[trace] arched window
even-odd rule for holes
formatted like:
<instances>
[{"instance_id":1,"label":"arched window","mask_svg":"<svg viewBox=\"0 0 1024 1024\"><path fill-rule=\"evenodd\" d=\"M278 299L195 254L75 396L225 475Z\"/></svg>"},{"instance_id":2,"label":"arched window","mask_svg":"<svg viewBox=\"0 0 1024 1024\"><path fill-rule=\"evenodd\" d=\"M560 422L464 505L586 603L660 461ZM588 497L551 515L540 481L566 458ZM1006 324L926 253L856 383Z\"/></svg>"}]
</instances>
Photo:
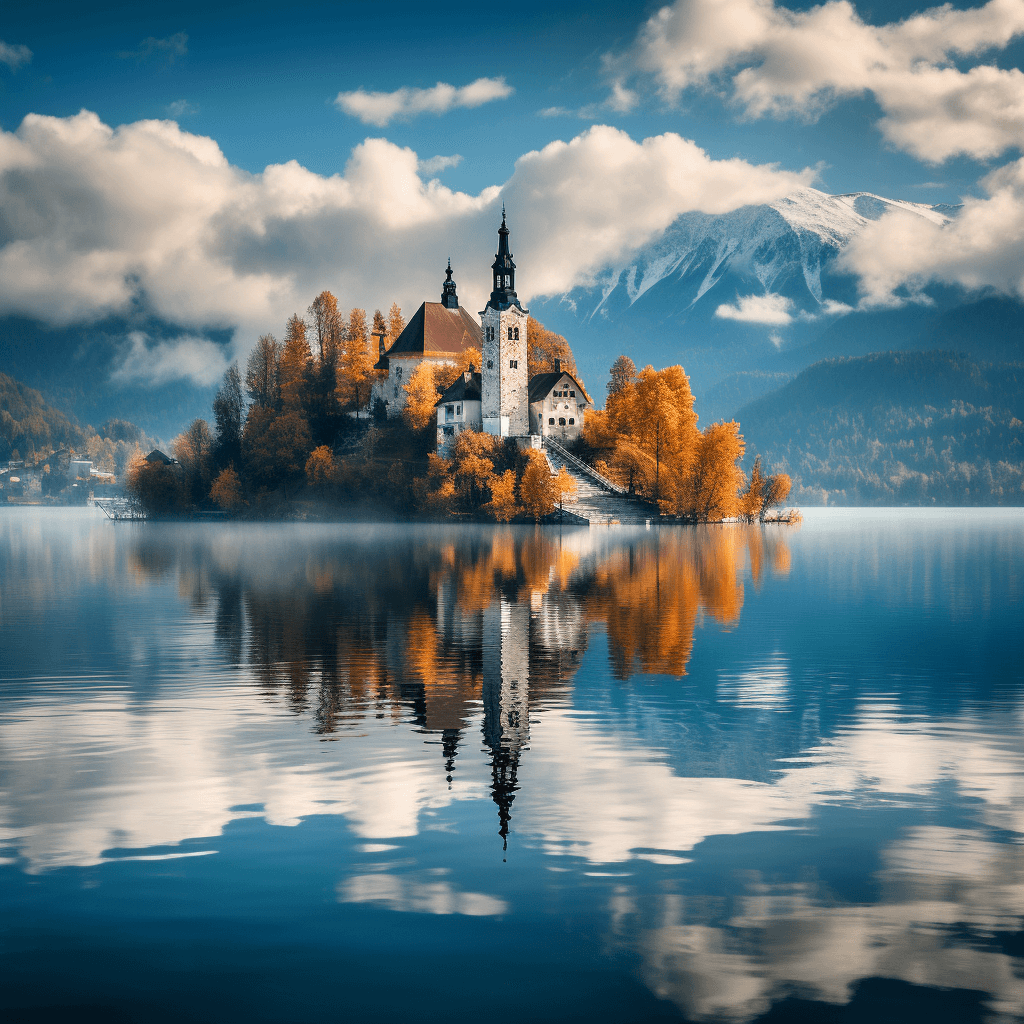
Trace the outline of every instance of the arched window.
<instances>
[{"instance_id":1,"label":"arched window","mask_svg":"<svg viewBox=\"0 0 1024 1024\"><path fill-rule=\"evenodd\" d=\"M574 418L570 417L568 423L569 421L569 425L574 425L575 421Z\"/></svg>"},{"instance_id":2,"label":"arched window","mask_svg":"<svg viewBox=\"0 0 1024 1024\"><path fill-rule=\"evenodd\" d=\"M554 417L549 417L548 421L549 425L554 425L555 421Z\"/></svg>"},{"instance_id":3,"label":"arched window","mask_svg":"<svg viewBox=\"0 0 1024 1024\"><path fill-rule=\"evenodd\" d=\"M518 341L519 339L519 328L517 327L515 328L514 329L514 340Z\"/></svg>"},{"instance_id":4,"label":"arched window","mask_svg":"<svg viewBox=\"0 0 1024 1024\"><path fill-rule=\"evenodd\" d=\"M510 325L508 328L508 335L507 333L508 340L513 340L513 329Z\"/></svg>"},{"instance_id":5,"label":"arched window","mask_svg":"<svg viewBox=\"0 0 1024 1024\"><path fill-rule=\"evenodd\" d=\"M560 417L558 422L560 426L565 426L566 424L566 420L564 417Z\"/></svg>"}]
</instances>

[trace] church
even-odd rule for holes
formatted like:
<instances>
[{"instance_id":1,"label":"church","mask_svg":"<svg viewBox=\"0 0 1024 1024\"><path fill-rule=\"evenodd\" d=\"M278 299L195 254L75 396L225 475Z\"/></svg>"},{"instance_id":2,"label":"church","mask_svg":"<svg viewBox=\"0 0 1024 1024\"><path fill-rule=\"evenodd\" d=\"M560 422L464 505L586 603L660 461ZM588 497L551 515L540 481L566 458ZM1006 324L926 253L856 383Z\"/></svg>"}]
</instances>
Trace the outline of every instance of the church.
<instances>
[{"instance_id":1,"label":"church","mask_svg":"<svg viewBox=\"0 0 1024 1024\"><path fill-rule=\"evenodd\" d=\"M405 387L415 369L424 362L450 365L460 361L468 350L477 349L482 353L482 367L466 370L436 402L438 450L447 451L461 432L471 430L522 439L522 443L539 447L541 435L568 442L580 435L585 411L594 404L581 384L556 361L554 371L528 376L528 310L522 307L515 290L516 267L509 246L510 233L503 208L495 259L492 265L492 291L479 322L459 303L450 259L439 303L424 302L389 349L384 350L383 338L375 369L382 371L371 393L371 406L382 402L389 418L401 415L406 399Z\"/></svg>"}]
</instances>

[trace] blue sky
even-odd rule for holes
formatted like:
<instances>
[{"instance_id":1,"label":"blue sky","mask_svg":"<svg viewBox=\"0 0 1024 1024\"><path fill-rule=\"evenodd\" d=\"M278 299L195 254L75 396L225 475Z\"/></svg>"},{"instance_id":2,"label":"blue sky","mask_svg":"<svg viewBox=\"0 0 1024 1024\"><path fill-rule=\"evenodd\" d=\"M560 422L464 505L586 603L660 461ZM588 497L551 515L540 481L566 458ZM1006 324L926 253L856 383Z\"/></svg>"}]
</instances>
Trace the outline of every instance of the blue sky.
<instances>
[{"instance_id":1,"label":"blue sky","mask_svg":"<svg viewBox=\"0 0 1024 1024\"><path fill-rule=\"evenodd\" d=\"M36 3L5 6L0 29L0 310L64 325L142 305L185 331L180 347L135 362L212 380L224 358L204 340L214 328L235 331L237 355L325 286L346 306L416 305L436 292L445 256L452 254L462 295L472 308L486 290L486 268L502 201L509 203L523 297L565 291L621 260L689 209L717 213L775 199L807 183L829 192L867 191L923 203L969 203L956 226L915 225L911 236L895 214L857 245L856 269L868 302L891 302L898 289L932 280L1021 294L1024 262L1024 0L998 0L943 9L911 4L776 3L771 0L676 0L669 6L590 2L487 4ZM448 100L430 91L440 82L451 87Z\"/></svg>"}]
</instances>

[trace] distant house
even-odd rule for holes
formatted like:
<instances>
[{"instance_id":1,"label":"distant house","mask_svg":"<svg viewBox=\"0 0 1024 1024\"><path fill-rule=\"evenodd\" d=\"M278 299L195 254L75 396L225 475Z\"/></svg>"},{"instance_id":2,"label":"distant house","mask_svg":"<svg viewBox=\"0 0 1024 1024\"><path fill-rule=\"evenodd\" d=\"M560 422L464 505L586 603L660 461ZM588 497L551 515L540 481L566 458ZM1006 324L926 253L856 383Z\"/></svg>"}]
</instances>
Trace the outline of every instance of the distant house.
<instances>
[{"instance_id":1,"label":"distant house","mask_svg":"<svg viewBox=\"0 0 1024 1024\"><path fill-rule=\"evenodd\" d=\"M69 475L74 479L87 479L91 476L93 465L92 460L71 460L69 464Z\"/></svg>"},{"instance_id":2,"label":"distant house","mask_svg":"<svg viewBox=\"0 0 1024 1024\"><path fill-rule=\"evenodd\" d=\"M168 465L178 465L178 461L169 457L164 453L158 449L153 449L146 457L145 461L153 464Z\"/></svg>"},{"instance_id":3,"label":"distant house","mask_svg":"<svg viewBox=\"0 0 1024 1024\"><path fill-rule=\"evenodd\" d=\"M555 372L536 374L531 378L529 388L530 433L551 437L558 441L572 441L578 437L583 427L585 410L593 405L592 400L580 383L567 371L562 370L560 360L555 359Z\"/></svg>"},{"instance_id":4,"label":"distant house","mask_svg":"<svg viewBox=\"0 0 1024 1024\"><path fill-rule=\"evenodd\" d=\"M465 430L482 431L481 394L482 376L472 368L459 376L456 380L445 392L436 404L437 416L437 447L441 453L447 455L459 434Z\"/></svg>"},{"instance_id":5,"label":"distant house","mask_svg":"<svg viewBox=\"0 0 1024 1024\"><path fill-rule=\"evenodd\" d=\"M385 351L383 336L380 340L380 353L374 368L385 372L371 387L371 410L382 402L389 419L401 415L407 399L405 387L414 371L423 363L450 364L457 362L467 350L482 348L482 329L471 313L459 305L450 260L440 302L423 302L389 350Z\"/></svg>"}]
</instances>

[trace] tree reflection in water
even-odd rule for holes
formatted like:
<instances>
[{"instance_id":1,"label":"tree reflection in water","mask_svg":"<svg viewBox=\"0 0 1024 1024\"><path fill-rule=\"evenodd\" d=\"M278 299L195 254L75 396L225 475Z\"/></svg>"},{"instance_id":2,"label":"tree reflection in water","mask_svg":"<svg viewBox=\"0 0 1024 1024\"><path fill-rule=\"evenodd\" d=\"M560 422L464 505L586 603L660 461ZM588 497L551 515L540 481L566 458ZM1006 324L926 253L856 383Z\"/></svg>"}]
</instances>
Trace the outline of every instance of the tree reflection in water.
<instances>
[{"instance_id":1,"label":"tree reflection in water","mask_svg":"<svg viewBox=\"0 0 1024 1024\"><path fill-rule=\"evenodd\" d=\"M370 716L407 721L427 733L439 734L445 774L450 787L470 722L482 712L482 740L490 758L492 796L498 808L499 834L507 841L521 755L529 746L531 715L542 714L546 700L567 695L593 625L605 631L613 676L622 681L637 673L685 676L698 623L706 616L726 629L738 622L743 603L743 570L748 563L756 587L766 571L788 572L789 552L780 528L719 526L649 531L560 531L507 528L448 530L441 535L393 535L386 544L365 542L349 529L333 540L321 533L250 554L228 534L193 543L162 544L141 536L133 562L140 575L165 574L177 560L178 591L200 609L216 594L216 637L228 662L248 662L263 694L313 718L315 732L328 739Z\"/></svg>"}]
</instances>

